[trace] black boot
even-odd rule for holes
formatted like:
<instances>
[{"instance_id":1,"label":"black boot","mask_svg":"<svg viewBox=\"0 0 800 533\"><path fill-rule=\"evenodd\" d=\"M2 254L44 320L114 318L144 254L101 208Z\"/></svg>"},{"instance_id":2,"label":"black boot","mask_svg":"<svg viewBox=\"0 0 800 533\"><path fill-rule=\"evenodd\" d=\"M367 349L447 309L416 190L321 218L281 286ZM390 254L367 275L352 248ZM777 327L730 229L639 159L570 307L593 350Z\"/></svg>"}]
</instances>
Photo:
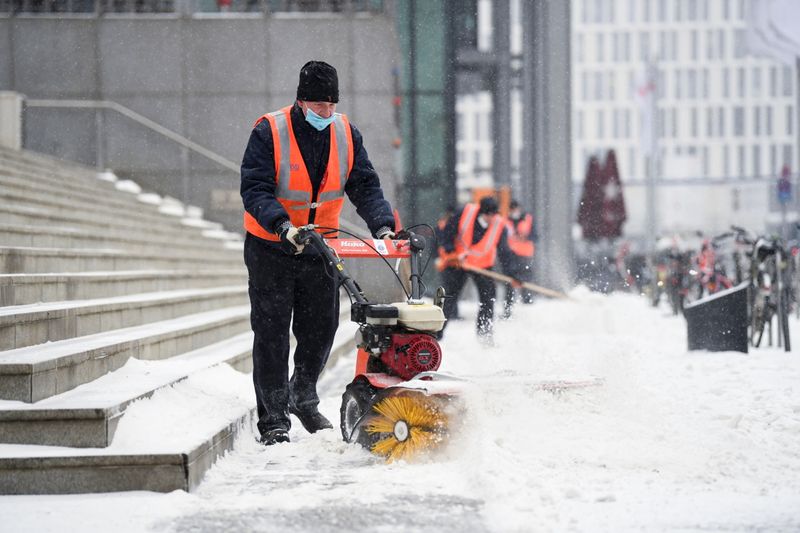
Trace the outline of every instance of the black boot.
<instances>
[{"instance_id":1,"label":"black boot","mask_svg":"<svg viewBox=\"0 0 800 533\"><path fill-rule=\"evenodd\" d=\"M320 413L316 407L306 410L300 410L294 407L290 407L290 413L296 416L300 421L305 429L311 434L323 429L331 429L334 427L331 423L325 416Z\"/></svg>"},{"instance_id":2,"label":"black boot","mask_svg":"<svg viewBox=\"0 0 800 533\"><path fill-rule=\"evenodd\" d=\"M287 430L283 428L277 428L265 431L261 436L259 440L260 443L267 446L272 445L277 443L290 442L289 436Z\"/></svg>"}]
</instances>

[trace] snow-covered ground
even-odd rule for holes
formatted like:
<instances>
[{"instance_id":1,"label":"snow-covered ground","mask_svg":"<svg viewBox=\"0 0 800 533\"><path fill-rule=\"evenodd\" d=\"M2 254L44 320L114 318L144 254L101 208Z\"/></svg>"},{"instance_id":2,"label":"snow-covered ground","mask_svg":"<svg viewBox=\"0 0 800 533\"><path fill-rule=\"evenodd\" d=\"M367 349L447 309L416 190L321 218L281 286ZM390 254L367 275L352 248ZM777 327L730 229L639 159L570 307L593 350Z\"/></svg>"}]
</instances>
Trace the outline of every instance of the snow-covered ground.
<instances>
[{"instance_id":1,"label":"snow-covered ground","mask_svg":"<svg viewBox=\"0 0 800 533\"><path fill-rule=\"evenodd\" d=\"M213 467L196 493L130 493L69 496L0 497L0 531L165 531L289 531L452 532L470 531L796 531L800 530L800 356L774 349L751 350L751 354L687 352L685 321L632 295L599 295L577 288L571 301L542 301L518 308L514 320L497 323L497 347L485 349L476 342L472 318L451 324L444 339L444 371L474 380L465 397L468 412L462 433L439 459L418 464L386 464L359 448L342 442L338 430L308 435L297 422L291 433L292 443L265 448L256 443L251 428L246 428L235 449ZM337 422L341 392L352 376L353 360L344 360L327 372L320 384L323 412ZM593 376L602 378L603 385L554 393L535 387L544 379L583 380ZM252 387L250 378L219 369L220 380L245 391ZM136 434L141 418L133 416L122 419L117 438ZM179 402L177 390L142 402L142 409L158 409L157 402ZM791 318L795 343L800 342L800 323ZM473 318L476 307L465 304L462 313Z\"/></svg>"}]
</instances>

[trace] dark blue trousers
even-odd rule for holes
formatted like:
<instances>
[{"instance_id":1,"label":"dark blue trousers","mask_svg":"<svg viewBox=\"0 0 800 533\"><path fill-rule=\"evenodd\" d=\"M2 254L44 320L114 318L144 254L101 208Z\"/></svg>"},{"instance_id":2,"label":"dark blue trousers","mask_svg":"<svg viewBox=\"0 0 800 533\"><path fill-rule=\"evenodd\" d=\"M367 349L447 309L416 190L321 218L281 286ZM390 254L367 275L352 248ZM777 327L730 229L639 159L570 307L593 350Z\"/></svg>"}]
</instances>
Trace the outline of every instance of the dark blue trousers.
<instances>
[{"instance_id":1,"label":"dark blue trousers","mask_svg":"<svg viewBox=\"0 0 800 533\"><path fill-rule=\"evenodd\" d=\"M315 409L319 402L316 383L328 359L338 325L339 309L338 287L322 257L307 253L290 257L272 243L247 234L244 247L244 257L249 275L249 293L251 305L251 325L255 335L253 350L253 374L259 418L258 427L261 432L281 427L288 430L291 426L288 411L290 403L299 410ZM289 379L290 326L297 343L294 353L294 372Z\"/></svg>"}]
</instances>

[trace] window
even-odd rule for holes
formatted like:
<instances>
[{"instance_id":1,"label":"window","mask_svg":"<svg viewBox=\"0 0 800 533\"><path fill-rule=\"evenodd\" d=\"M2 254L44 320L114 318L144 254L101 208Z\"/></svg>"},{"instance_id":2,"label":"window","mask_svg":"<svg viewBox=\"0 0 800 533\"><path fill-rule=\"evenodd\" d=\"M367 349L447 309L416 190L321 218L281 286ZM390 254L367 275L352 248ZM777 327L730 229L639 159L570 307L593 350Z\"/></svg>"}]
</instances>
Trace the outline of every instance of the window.
<instances>
[{"instance_id":1,"label":"window","mask_svg":"<svg viewBox=\"0 0 800 533\"><path fill-rule=\"evenodd\" d=\"M631 56L630 53L631 46L630 45L630 35L627 31L623 35L622 55L623 61L627 62L630 61Z\"/></svg>"},{"instance_id":2,"label":"window","mask_svg":"<svg viewBox=\"0 0 800 533\"><path fill-rule=\"evenodd\" d=\"M753 109L753 133L756 137L760 135L761 115L761 110L758 106Z\"/></svg>"},{"instance_id":3,"label":"window","mask_svg":"<svg viewBox=\"0 0 800 533\"><path fill-rule=\"evenodd\" d=\"M584 46L585 48L584 39L584 35L581 33L577 33L576 54L576 59L578 63L584 63Z\"/></svg>"},{"instance_id":4,"label":"window","mask_svg":"<svg viewBox=\"0 0 800 533\"><path fill-rule=\"evenodd\" d=\"M706 123L706 136L710 138L713 136L713 109L709 108L705 109Z\"/></svg>"},{"instance_id":5,"label":"window","mask_svg":"<svg viewBox=\"0 0 800 533\"><path fill-rule=\"evenodd\" d=\"M661 22L665 22L668 20L666 0L658 0L658 20Z\"/></svg>"},{"instance_id":6,"label":"window","mask_svg":"<svg viewBox=\"0 0 800 533\"><path fill-rule=\"evenodd\" d=\"M725 125L725 108L719 106L718 111L718 134L721 138L726 136Z\"/></svg>"},{"instance_id":7,"label":"window","mask_svg":"<svg viewBox=\"0 0 800 533\"><path fill-rule=\"evenodd\" d=\"M660 137L666 137L666 111L660 108L658 111L658 125L657 123L658 135ZM642 136L645 137L644 133Z\"/></svg>"},{"instance_id":8,"label":"window","mask_svg":"<svg viewBox=\"0 0 800 533\"><path fill-rule=\"evenodd\" d=\"M631 123L632 125L631 116L631 109L626 109L624 113L624 137L630 139L632 134L631 129Z\"/></svg>"},{"instance_id":9,"label":"window","mask_svg":"<svg viewBox=\"0 0 800 533\"><path fill-rule=\"evenodd\" d=\"M709 177L709 153L708 148L704 146L701 151L702 155L701 154L702 162L702 169L703 177Z\"/></svg>"},{"instance_id":10,"label":"window","mask_svg":"<svg viewBox=\"0 0 800 533\"><path fill-rule=\"evenodd\" d=\"M746 13L745 8L745 0L738 0L737 5L737 18L741 20L745 18Z\"/></svg>"},{"instance_id":11,"label":"window","mask_svg":"<svg viewBox=\"0 0 800 533\"><path fill-rule=\"evenodd\" d=\"M752 81L751 79L753 93L751 94L755 97L761 97L761 69L758 67L752 67L751 73Z\"/></svg>"},{"instance_id":12,"label":"window","mask_svg":"<svg viewBox=\"0 0 800 533\"><path fill-rule=\"evenodd\" d=\"M697 108L692 108L694 109L690 109L690 127L691 133L690 133L692 137L698 137L698 112Z\"/></svg>"},{"instance_id":13,"label":"window","mask_svg":"<svg viewBox=\"0 0 800 533\"><path fill-rule=\"evenodd\" d=\"M698 58L698 49L699 45L698 40L698 34L697 30L692 30L690 33L691 58L691 59L696 61Z\"/></svg>"},{"instance_id":14,"label":"window","mask_svg":"<svg viewBox=\"0 0 800 533\"><path fill-rule=\"evenodd\" d=\"M714 34L713 30L706 30L706 59L714 59Z\"/></svg>"},{"instance_id":15,"label":"window","mask_svg":"<svg viewBox=\"0 0 800 533\"><path fill-rule=\"evenodd\" d=\"M584 139L584 111L578 111L576 115L576 133L578 139Z\"/></svg>"},{"instance_id":16,"label":"window","mask_svg":"<svg viewBox=\"0 0 800 533\"><path fill-rule=\"evenodd\" d=\"M636 5L638 1L639 0L629 0L628 4L628 8L629 22L632 23L636 22Z\"/></svg>"},{"instance_id":17,"label":"window","mask_svg":"<svg viewBox=\"0 0 800 533\"><path fill-rule=\"evenodd\" d=\"M687 94L688 98L693 99L697 99L697 72L693 69L689 69L687 72Z\"/></svg>"},{"instance_id":18,"label":"window","mask_svg":"<svg viewBox=\"0 0 800 533\"><path fill-rule=\"evenodd\" d=\"M725 30L720 29L718 32L718 58L723 59L726 55L726 37Z\"/></svg>"},{"instance_id":19,"label":"window","mask_svg":"<svg viewBox=\"0 0 800 533\"><path fill-rule=\"evenodd\" d=\"M744 108L740 106L733 107L733 132L734 136L740 137L744 135L745 128L744 127Z\"/></svg>"},{"instance_id":20,"label":"window","mask_svg":"<svg viewBox=\"0 0 800 533\"><path fill-rule=\"evenodd\" d=\"M746 83L745 78L745 71L744 67L739 67L737 70L737 94L740 98L744 98L745 94Z\"/></svg>"},{"instance_id":21,"label":"window","mask_svg":"<svg viewBox=\"0 0 800 533\"><path fill-rule=\"evenodd\" d=\"M773 118L772 109L770 106L765 106L765 135L771 136L773 134L772 119Z\"/></svg>"},{"instance_id":22,"label":"window","mask_svg":"<svg viewBox=\"0 0 800 533\"><path fill-rule=\"evenodd\" d=\"M657 72L657 76L656 89L658 99L666 97L666 73L662 70L659 69Z\"/></svg>"},{"instance_id":23,"label":"window","mask_svg":"<svg viewBox=\"0 0 800 533\"><path fill-rule=\"evenodd\" d=\"M688 4L687 9L687 18L692 21L697 20L698 16L697 9L697 4L696 0L687 0ZM707 0L703 0L704 2Z\"/></svg>"},{"instance_id":24,"label":"window","mask_svg":"<svg viewBox=\"0 0 800 533\"><path fill-rule=\"evenodd\" d=\"M643 11L642 18L644 22L649 22L650 20L650 0L644 0L643 5Z\"/></svg>"},{"instance_id":25,"label":"window","mask_svg":"<svg viewBox=\"0 0 800 533\"><path fill-rule=\"evenodd\" d=\"M644 32L640 32L640 60L645 62L649 60L650 56L650 50L649 33Z\"/></svg>"},{"instance_id":26,"label":"window","mask_svg":"<svg viewBox=\"0 0 800 533\"><path fill-rule=\"evenodd\" d=\"M604 100L604 95L603 72L596 72L595 75L594 86L595 84L595 100L600 101Z\"/></svg>"},{"instance_id":27,"label":"window","mask_svg":"<svg viewBox=\"0 0 800 533\"><path fill-rule=\"evenodd\" d=\"M778 165L778 161L777 157L778 149L777 145L773 144L770 147L770 165L769 170L773 175L777 174L779 170Z\"/></svg>"},{"instance_id":28,"label":"window","mask_svg":"<svg viewBox=\"0 0 800 533\"><path fill-rule=\"evenodd\" d=\"M678 1L673 1L673 3L675 7L675 14L674 19L675 21L679 21L683 20L683 1L681 0L676 0Z\"/></svg>"},{"instance_id":29,"label":"window","mask_svg":"<svg viewBox=\"0 0 800 533\"><path fill-rule=\"evenodd\" d=\"M722 158L723 162L723 176L727 178L730 177L730 163L729 159L730 155L729 152L729 148L726 144L723 148L723 154Z\"/></svg>"},{"instance_id":30,"label":"window","mask_svg":"<svg viewBox=\"0 0 800 533\"><path fill-rule=\"evenodd\" d=\"M722 18L727 21L730 17L730 0L722 0Z\"/></svg>"},{"instance_id":31,"label":"window","mask_svg":"<svg viewBox=\"0 0 800 533\"><path fill-rule=\"evenodd\" d=\"M607 82L607 95L608 99L613 101L616 97L615 92L615 86L616 88L614 72L610 71L606 74Z\"/></svg>"},{"instance_id":32,"label":"window","mask_svg":"<svg viewBox=\"0 0 800 533\"><path fill-rule=\"evenodd\" d=\"M619 49L620 45L620 40L621 36L615 32L612 36L612 62L620 62L620 53Z\"/></svg>"},{"instance_id":33,"label":"window","mask_svg":"<svg viewBox=\"0 0 800 533\"><path fill-rule=\"evenodd\" d=\"M793 168L792 155L792 144L785 144L783 147L783 163L789 167L790 169Z\"/></svg>"},{"instance_id":34,"label":"window","mask_svg":"<svg viewBox=\"0 0 800 533\"><path fill-rule=\"evenodd\" d=\"M673 108L671 111L672 131L672 137L675 138L678 136L678 122L677 117L678 117L676 109Z\"/></svg>"},{"instance_id":35,"label":"window","mask_svg":"<svg viewBox=\"0 0 800 533\"><path fill-rule=\"evenodd\" d=\"M745 30L741 29L735 29L734 32L734 57L741 58L745 56L747 51L746 35Z\"/></svg>"},{"instance_id":36,"label":"window","mask_svg":"<svg viewBox=\"0 0 800 533\"><path fill-rule=\"evenodd\" d=\"M675 77L674 80L674 85L675 91L674 89L675 99L677 100L681 99L682 95L682 72L680 69L676 69L674 73Z\"/></svg>"},{"instance_id":37,"label":"window","mask_svg":"<svg viewBox=\"0 0 800 533\"><path fill-rule=\"evenodd\" d=\"M769 94L772 98L777 96L777 80L778 72L776 67L772 66L769 70Z\"/></svg>"},{"instance_id":38,"label":"window","mask_svg":"<svg viewBox=\"0 0 800 533\"><path fill-rule=\"evenodd\" d=\"M596 36L596 58L597 62L604 62L604 34L598 33Z\"/></svg>"},{"instance_id":39,"label":"window","mask_svg":"<svg viewBox=\"0 0 800 533\"><path fill-rule=\"evenodd\" d=\"M722 69L722 94L724 98L728 98L730 95L730 79L729 70L727 67Z\"/></svg>"},{"instance_id":40,"label":"window","mask_svg":"<svg viewBox=\"0 0 800 533\"><path fill-rule=\"evenodd\" d=\"M672 51L671 58L673 60L677 60L678 56L677 33L676 31L670 31L671 49L671 53Z\"/></svg>"},{"instance_id":41,"label":"window","mask_svg":"<svg viewBox=\"0 0 800 533\"><path fill-rule=\"evenodd\" d=\"M739 146L737 152L738 150L738 164L737 173L740 178L743 178L745 175L745 167L746 161L745 146Z\"/></svg>"},{"instance_id":42,"label":"window","mask_svg":"<svg viewBox=\"0 0 800 533\"><path fill-rule=\"evenodd\" d=\"M761 162L760 157L761 153L760 146L753 146L752 153L752 174L755 178L761 176Z\"/></svg>"},{"instance_id":43,"label":"window","mask_svg":"<svg viewBox=\"0 0 800 533\"><path fill-rule=\"evenodd\" d=\"M617 139L619 138L620 128L620 110L615 108L612 112L612 138Z\"/></svg>"},{"instance_id":44,"label":"window","mask_svg":"<svg viewBox=\"0 0 800 533\"><path fill-rule=\"evenodd\" d=\"M605 121L604 123L605 114L603 110L598 110L597 112L596 135L598 139L603 139L605 136Z\"/></svg>"},{"instance_id":45,"label":"window","mask_svg":"<svg viewBox=\"0 0 800 533\"><path fill-rule=\"evenodd\" d=\"M658 41L659 39L658 52L659 56L663 59L669 58L667 42L667 36L666 32L662 30L658 32Z\"/></svg>"},{"instance_id":46,"label":"window","mask_svg":"<svg viewBox=\"0 0 800 533\"><path fill-rule=\"evenodd\" d=\"M590 99L589 93L589 89L588 85L589 83L588 76L588 72L581 72L581 92L582 100L587 101Z\"/></svg>"},{"instance_id":47,"label":"window","mask_svg":"<svg viewBox=\"0 0 800 533\"><path fill-rule=\"evenodd\" d=\"M707 68L702 69L702 96L704 99L708 99L710 94L709 83L709 72Z\"/></svg>"},{"instance_id":48,"label":"window","mask_svg":"<svg viewBox=\"0 0 800 533\"><path fill-rule=\"evenodd\" d=\"M789 67L785 66L783 68L783 96L792 96L792 77L793 71Z\"/></svg>"},{"instance_id":49,"label":"window","mask_svg":"<svg viewBox=\"0 0 800 533\"><path fill-rule=\"evenodd\" d=\"M786 135L793 135L793 108L790 104L786 108Z\"/></svg>"}]
</instances>

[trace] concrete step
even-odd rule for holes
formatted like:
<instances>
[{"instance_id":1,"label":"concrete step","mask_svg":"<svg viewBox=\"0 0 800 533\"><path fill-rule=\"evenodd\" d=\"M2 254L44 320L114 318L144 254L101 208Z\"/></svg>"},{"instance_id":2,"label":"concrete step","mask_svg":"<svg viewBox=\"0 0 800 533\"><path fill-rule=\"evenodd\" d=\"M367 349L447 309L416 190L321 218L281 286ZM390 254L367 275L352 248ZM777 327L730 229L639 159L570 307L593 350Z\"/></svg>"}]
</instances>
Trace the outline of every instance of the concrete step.
<instances>
[{"instance_id":1,"label":"concrete step","mask_svg":"<svg viewBox=\"0 0 800 533\"><path fill-rule=\"evenodd\" d=\"M250 364L252 345L252 332L247 332L217 343L161 361L145 361L130 359L125 366L100 378L59 395L48 398L32 404L5 400L0 401L0 440L5 444L27 444L89 448L105 448L111 443L118 423L128 405L133 401L149 397L158 389L172 385L190 375L218 364L227 363L234 367L246 367Z\"/></svg>"},{"instance_id":2,"label":"concrete step","mask_svg":"<svg viewBox=\"0 0 800 533\"><path fill-rule=\"evenodd\" d=\"M57 274L0 274L0 307L70 300L80 300L119 296L130 294L236 285L247 285L247 272L242 262L239 268L231 269L151 270L67 273Z\"/></svg>"},{"instance_id":3,"label":"concrete step","mask_svg":"<svg viewBox=\"0 0 800 533\"><path fill-rule=\"evenodd\" d=\"M204 346L218 342L250 330L250 305L219 309L139 326L101 332L96 334L0 352L0 399L27 402L36 402L67 391L96 379L123 366L131 358L146 360L162 360Z\"/></svg>"},{"instance_id":4,"label":"concrete step","mask_svg":"<svg viewBox=\"0 0 800 533\"><path fill-rule=\"evenodd\" d=\"M7 193L23 194L38 199L46 199L53 196L51 187L60 187L61 192L59 196L69 199L75 205L88 205L94 207L97 201L98 196L101 195L104 204L122 210L129 210L138 207L145 213L162 215L158 209L158 205L145 203L139 200L139 195L99 186L85 187L71 183L67 183L68 187L65 191L65 182L55 181L43 183L44 179L40 176L18 173L0 167L0 190ZM102 180L95 180L103 185L109 183Z\"/></svg>"},{"instance_id":5,"label":"concrete step","mask_svg":"<svg viewBox=\"0 0 800 533\"><path fill-rule=\"evenodd\" d=\"M212 256L188 257L184 255L166 256L160 253L151 251L144 253L129 252L117 249L82 249L14 247L0 246L0 273L53 273L107 271L123 271L153 269L173 270L195 268L218 268L229 269L241 267L243 261L241 251L233 250L219 257Z\"/></svg>"},{"instance_id":6,"label":"concrete step","mask_svg":"<svg viewBox=\"0 0 800 533\"><path fill-rule=\"evenodd\" d=\"M189 255L195 257L204 257L208 255L223 255L229 253L225 247L226 239L199 237L194 235L190 238L177 237L174 231L171 235L163 233L119 231L112 228L105 228L101 231L91 231L85 228L61 227L57 228L35 225L0 224L0 242L3 246L45 248L81 248L120 249L132 252L142 252L155 251L167 255Z\"/></svg>"},{"instance_id":7,"label":"concrete step","mask_svg":"<svg viewBox=\"0 0 800 533\"><path fill-rule=\"evenodd\" d=\"M219 455L232 448L237 435L244 424L253 421L253 398L249 399L244 406L235 399L221 399L217 396L205 394L211 386L200 384L204 394L192 397L190 416L180 411L179 402L171 402L166 406L159 404L160 416L148 421L147 434L152 436L169 435L181 435L180 442L166 441L160 438L148 438L143 442L132 442L128 439L113 441L109 447L100 449L12 444L0 444L0 494L55 494L145 490L168 492L175 490L193 490ZM357 326L348 322L340 326L327 367L332 368L339 358L351 353L355 347L354 336ZM228 421L218 423L212 430L198 424L196 414L216 411L225 406L228 413ZM241 383L250 391L250 377ZM45 401L55 402L65 394ZM67 395L79 392L78 388Z\"/></svg>"},{"instance_id":8,"label":"concrete step","mask_svg":"<svg viewBox=\"0 0 800 533\"><path fill-rule=\"evenodd\" d=\"M115 216L132 216L137 219L178 225L181 217L168 209L168 202L156 195L150 194L92 188L77 188L70 183L54 182L48 187L42 183L42 177L35 175L26 176L20 175L9 176L6 170L0 169L0 196L7 204L25 203L38 206L47 206L51 211L54 206L63 209L76 211L80 209L105 212ZM52 194L53 187L61 192L57 195ZM106 183L101 180L96 180L100 183Z\"/></svg>"},{"instance_id":9,"label":"concrete step","mask_svg":"<svg viewBox=\"0 0 800 533\"><path fill-rule=\"evenodd\" d=\"M109 298L23 305L0 308L0 350L9 350L98 333L104 331L146 324L210 310L248 304L247 285L147 293Z\"/></svg>"},{"instance_id":10,"label":"concrete step","mask_svg":"<svg viewBox=\"0 0 800 533\"><path fill-rule=\"evenodd\" d=\"M5 225L21 225L55 227L68 227L97 232L99 228L109 228L130 234L159 235L165 238L206 240L205 232L223 230L220 224L202 220L185 218L180 220L180 226L168 225L163 225L155 223L139 223L135 218L119 218L102 216L91 210L83 210L61 213L51 212L34 206L18 204L10 205L0 205L0 220Z\"/></svg>"},{"instance_id":11,"label":"concrete step","mask_svg":"<svg viewBox=\"0 0 800 533\"><path fill-rule=\"evenodd\" d=\"M49 159L45 156L31 152L11 154L0 150L0 169L10 173L29 176L34 175L40 179L50 182L57 181L70 184L80 188L102 188L110 190L116 190L115 182L98 179L97 170L64 160Z\"/></svg>"},{"instance_id":12,"label":"concrete step","mask_svg":"<svg viewBox=\"0 0 800 533\"><path fill-rule=\"evenodd\" d=\"M196 489L207 471L213 466L217 458L233 448L235 441L243 426L253 421L254 408L239 408L240 414L228 422L205 434L200 434L203 441L174 446L171 450L155 452L129 450L119 453L110 448L107 453L99 453L93 449L92 453L80 454L69 448L53 448L50 454L44 454L38 446L14 447L18 449L38 448L22 456L0 457L0 495L24 495L101 493L125 491L147 491L168 493L177 490L190 492ZM174 428L159 423L148 429L155 435ZM197 433L197 429L189 425L188 430ZM198 412L202 412L204 405L198 405ZM193 434L187 432L187 441ZM0 444L0 455L4 447Z\"/></svg>"}]
</instances>

